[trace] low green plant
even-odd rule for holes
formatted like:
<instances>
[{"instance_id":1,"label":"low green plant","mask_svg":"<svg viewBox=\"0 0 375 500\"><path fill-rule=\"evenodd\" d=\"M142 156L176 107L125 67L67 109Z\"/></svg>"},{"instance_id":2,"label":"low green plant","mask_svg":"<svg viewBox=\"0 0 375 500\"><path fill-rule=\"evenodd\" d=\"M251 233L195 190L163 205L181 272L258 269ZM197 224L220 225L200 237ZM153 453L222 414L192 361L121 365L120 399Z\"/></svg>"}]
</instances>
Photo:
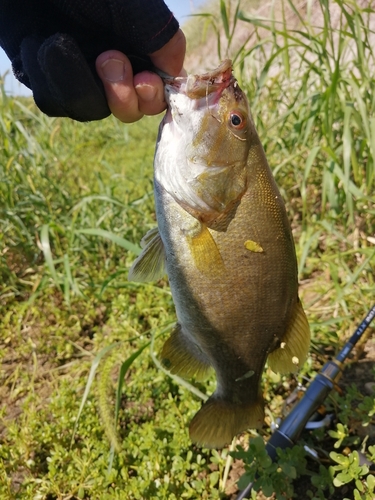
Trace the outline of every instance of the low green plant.
<instances>
[{"instance_id":1,"label":"low green plant","mask_svg":"<svg viewBox=\"0 0 375 500\"><path fill-rule=\"evenodd\" d=\"M354 500L373 500L375 492L375 476L369 473L369 467L366 465L360 465L360 459L357 451L353 451L348 457L332 451L330 454L331 459L337 464L329 467L333 474L333 482L334 486L339 487L349 483L354 482L355 486L354 493Z\"/></svg>"},{"instance_id":2,"label":"low green plant","mask_svg":"<svg viewBox=\"0 0 375 500\"><path fill-rule=\"evenodd\" d=\"M238 483L239 489L244 489L251 481L253 484L252 488L255 492L262 490L263 494L268 497L275 493L276 500L285 500L292 497L294 492L293 481L302 475L306 473L306 465L305 452L303 447L295 446L291 449L277 450L277 459L274 463L268 454L262 437L259 436L250 440L247 451L240 447L231 455L235 458L244 460L245 466L245 472Z\"/></svg>"},{"instance_id":3,"label":"low green plant","mask_svg":"<svg viewBox=\"0 0 375 500\"><path fill-rule=\"evenodd\" d=\"M340 448L344 441L346 445L347 444L349 436L349 431L347 426L340 423L337 424L337 430L335 431L333 430L329 430L328 433L332 438L336 439L336 441L334 444L334 448Z\"/></svg>"}]
</instances>

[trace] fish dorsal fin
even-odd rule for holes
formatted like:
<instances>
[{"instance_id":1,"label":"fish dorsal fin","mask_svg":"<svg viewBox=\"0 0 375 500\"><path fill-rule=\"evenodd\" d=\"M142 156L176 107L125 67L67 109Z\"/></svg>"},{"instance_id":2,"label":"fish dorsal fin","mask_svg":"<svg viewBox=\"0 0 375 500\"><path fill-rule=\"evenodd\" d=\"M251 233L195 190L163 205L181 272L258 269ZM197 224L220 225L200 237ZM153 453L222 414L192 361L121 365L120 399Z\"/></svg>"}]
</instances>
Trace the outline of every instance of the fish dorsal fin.
<instances>
[{"instance_id":1,"label":"fish dorsal fin","mask_svg":"<svg viewBox=\"0 0 375 500\"><path fill-rule=\"evenodd\" d=\"M156 281L166 274L165 258L165 251L163 243L157 227L148 231L141 241L141 246L144 249L134 262L131 267L128 274L128 281L145 282Z\"/></svg>"},{"instance_id":2,"label":"fish dorsal fin","mask_svg":"<svg viewBox=\"0 0 375 500\"><path fill-rule=\"evenodd\" d=\"M189 236L189 245L194 262L198 270L207 277L215 277L221 274L225 269L224 263L218 247L211 233L205 224L201 224L199 230L194 234Z\"/></svg>"},{"instance_id":3,"label":"fish dorsal fin","mask_svg":"<svg viewBox=\"0 0 375 500\"><path fill-rule=\"evenodd\" d=\"M295 307L285 335L279 348L278 348L268 355L268 364L273 371L282 373L293 372L297 371L304 363L308 353L310 342L310 330L308 322L300 301L298 300Z\"/></svg>"}]
</instances>

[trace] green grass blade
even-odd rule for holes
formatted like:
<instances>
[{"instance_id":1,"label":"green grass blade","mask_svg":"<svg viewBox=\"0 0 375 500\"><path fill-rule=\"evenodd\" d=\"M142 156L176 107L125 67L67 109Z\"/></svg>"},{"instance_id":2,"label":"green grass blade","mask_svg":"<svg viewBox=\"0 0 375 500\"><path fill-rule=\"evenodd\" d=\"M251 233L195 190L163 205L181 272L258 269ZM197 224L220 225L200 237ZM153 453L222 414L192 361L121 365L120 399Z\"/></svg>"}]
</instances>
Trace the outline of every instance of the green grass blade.
<instances>
[{"instance_id":1,"label":"green grass blade","mask_svg":"<svg viewBox=\"0 0 375 500\"><path fill-rule=\"evenodd\" d=\"M72 211L75 211L79 209L83 206L92 202L93 201L102 201L111 204L116 205L122 208L126 209L130 208L127 205L120 201L112 197L105 195L89 195L91 196L86 196L83 198L76 204L72 207Z\"/></svg>"},{"instance_id":2,"label":"green grass blade","mask_svg":"<svg viewBox=\"0 0 375 500\"><path fill-rule=\"evenodd\" d=\"M110 275L103 281L100 291L99 296L103 296L102 295L109 284L110 283L118 277L125 274L126 274L126 277L128 273L128 269L121 269Z\"/></svg>"},{"instance_id":3,"label":"green grass blade","mask_svg":"<svg viewBox=\"0 0 375 500\"><path fill-rule=\"evenodd\" d=\"M352 109L354 109L350 106L345 106L344 115L343 140L343 156L344 178L344 189L346 194L346 198L347 206L349 212L350 220L353 221L354 214L353 207L353 201L352 197L350 193L349 185L351 177L351 155L353 147L351 130L350 125L351 125Z\"/></svg>"},{"instance_id":4,"label":"green grass blade","mask_svg":"<svg viewBox=\"0 0 375 500\"><path fill-rule=\"evenodd\" d=\"M375 117L372 117L370 121L370 143L371 161L369 161L366 170L366 184L368 195L370 192L375 190L373 186L375 182Z\"/></svg>"},{"instance_id":5,"label":"green grass blade","mask_svg":"<svg viewBox=\"0 0 375 500\"><path fill-rule=\"evenodd\" d=\"M312 248L316 246L318 240L321 233L321 231L316 231L313 229L308 228L302 235L298 243L298 246L301 251L298 260L298 275L300 279L303 276L307 260L310 253L312 253Z\"/></svg>"},{"instance_id":6,"label":"green grass blade","mask_svg":"<svg viewBox=\"0 0 375 500\"><path fill-rule=\"evenodd\" d=\"M289 43L287 35L288 30L287 25L287 23L285 15L285 10L284 1L282 1L282 8L281 6L282 12L283 31L282 35L284 43L284 50L282 54L284 66L285 73L287 77L290 77L290 66L289 47Z\"/></svg>"},{"instance_id":7,"label":"green grass blade","mask_svg":"<svg viewBox=\"0 0 375 500\"><path fill-rule=\"evenodd\" d=\"M115 428L117 425L118 419L121 402L121 398L123 385L127 371L128 371L132 364L140 355L145 349L147 347L150 345L151 341L141 346L141 347L122 363L119 372L117 385L115 409L114 422Z\"/></svg>"},{"instance_id":8,"label":"green grass blade","mask_svg":"<svg viewBox=\"0 0 375 500\"><path fill-rule=\"evenodd\" d=\"M344 294L344 292L350 291L353 284L357 281L359 276L361 275L363 271L368 265L370 263L374 261L375 254L374 250L362 263L362 264L358 266L352 274L350 278L347 282L342 290L342 294Z\"/></svg>"},{"instance_id":9,"label":"green grass blade","mask_svg":"<svg viewBox=\"0 0 375 500\"><path fill-rule=\"evenodd\" d=\"M222 23L227 40L229 40L230 36L229 22L228 15L227 6L227 2L224 0L220 0L220 11Z\"/></svg>"},{"instance_id":10,"label":"green grass blade","mask_svg":"<svg viewBox=\"0 0 375 500\"><path fill-rule=\"evenodd\" d=\"M112 350L121 344L121 342L117 342L107 346L100 351L95 357L92 363L88 379L86 384L85 389L75 423L71 440L71 447L74 441L75 435L77 431L79 420L86 402L93 382L95 377L95 374L102 358Z\"/></svg>"},{"instance_id":11,"label":"green grass blade","mask_svg":"<svg viewBox=\"0 0 375 500\"><path fill-rule=\"evenodd\" d=\"M74 231L78 234L82 234L101 237L109 240L113 243L133 253L138 256L141 253L142 249L138 246L123 238L109 231L103 229L97 228L89 228L87 229L82 229Z\"/></svg>"},{"instance_id":12,"label":"green grass blade","mask_svg":"<svg viewBox=\"0 0 375 500\"><path fill-rule=\"evenodd\" d=\"M51 275L57 286L59 286L59 280L56 271L53 258L50 244L49 233L49 224L44 224L41 229L40 234L40 243L43 254L47 265Z\"/></svg>"},{"instance_id":13,"label":"green grass blade","mask_svg":"<svg viewBox=\"0 0 375 500\"><path fill-rule=\"evenodd\" d=\"M71 271L68 254L64 254L63 259L64 269L65 273L64 278L64 297L66 302L70 307L70 291L72 284L72 276Z\"/></svg>"},{"instance_id":14,"label":"green grass blade","mask_svg":"<svg viewBox=\"0 0 375 500\"><path fill-rule=\"evenodd\" d=\"M320 146L316 146L312 148L306 160L305 166L303 172L303 181L301 187L301 196L303 212L302 214L304 223L307 219L308 213L308 204L307 189L309 176L313 165L320 150Z\"/></svg>"}]
</instances>

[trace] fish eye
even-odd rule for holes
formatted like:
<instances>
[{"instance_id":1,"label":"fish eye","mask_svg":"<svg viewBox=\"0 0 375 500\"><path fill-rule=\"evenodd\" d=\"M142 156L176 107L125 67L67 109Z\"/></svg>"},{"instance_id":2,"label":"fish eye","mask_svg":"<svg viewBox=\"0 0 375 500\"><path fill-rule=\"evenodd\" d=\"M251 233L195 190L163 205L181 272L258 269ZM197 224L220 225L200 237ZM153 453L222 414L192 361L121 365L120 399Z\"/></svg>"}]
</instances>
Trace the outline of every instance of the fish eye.
<instances>
[{"instance_id":1,"label":"fish eye","mask_svg":"<svg viewBox=\"0 0 375 500\"><path fill-rule=\"evenodd\" d=\"M240 130L244 128L246 124L246 120L242 113L236 110L231 112L229 117L230 125L234 128L238 130Z\"/></svg>"}]
</instances>

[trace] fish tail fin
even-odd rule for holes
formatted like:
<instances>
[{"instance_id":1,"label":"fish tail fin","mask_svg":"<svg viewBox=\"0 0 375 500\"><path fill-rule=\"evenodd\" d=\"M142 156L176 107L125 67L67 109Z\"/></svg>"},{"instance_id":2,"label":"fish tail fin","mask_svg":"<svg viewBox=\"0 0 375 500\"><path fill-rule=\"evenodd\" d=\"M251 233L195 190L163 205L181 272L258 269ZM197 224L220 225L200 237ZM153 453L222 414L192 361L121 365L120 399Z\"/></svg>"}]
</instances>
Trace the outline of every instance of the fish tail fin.
<instances>
[{"instance_id":1,"label":"fish tail fin","mask_svg":"<svg viewBox=\"0 0 375 500\"><path fill-rule=\"evenodd\" d=\"M272 371L284 373L297 371L302 366L306 359L310 344L310 330L308 322L300 300L296 304L284 338L282 339L281 346L268 355L268 363Z\"/></svg>"},{"instance_id":2,"label":"fish tail fin","mask_svg":"<svg viewBox=\"0 0 375 500\"><path fill-rule=\"evenodd\" d=\"M200 349L198 346L191 341L182 333L179 323L165 343L162 349L161 356L161 361L164 367L172 373L186 378L190 378L194 377L198 380L202 380L207 377L210 368L210 364L204 353Z\"/></svg>"},{"instance_id":3,"label":"fish tail fin","mask_svg":"<svg viewBox=\"0 0 375 500\"><path fill-rule=\"evenodd\" d=\"M264 420L264 404L262 395L254 402L243 404L234 403L220 398L214 393L202 407L194 417L190 424L189 431L191 440L199 446L210 448L222 448L227 445L232 441L233 437L249 428L261 428Z\"/></svg>"}]
</instances>

